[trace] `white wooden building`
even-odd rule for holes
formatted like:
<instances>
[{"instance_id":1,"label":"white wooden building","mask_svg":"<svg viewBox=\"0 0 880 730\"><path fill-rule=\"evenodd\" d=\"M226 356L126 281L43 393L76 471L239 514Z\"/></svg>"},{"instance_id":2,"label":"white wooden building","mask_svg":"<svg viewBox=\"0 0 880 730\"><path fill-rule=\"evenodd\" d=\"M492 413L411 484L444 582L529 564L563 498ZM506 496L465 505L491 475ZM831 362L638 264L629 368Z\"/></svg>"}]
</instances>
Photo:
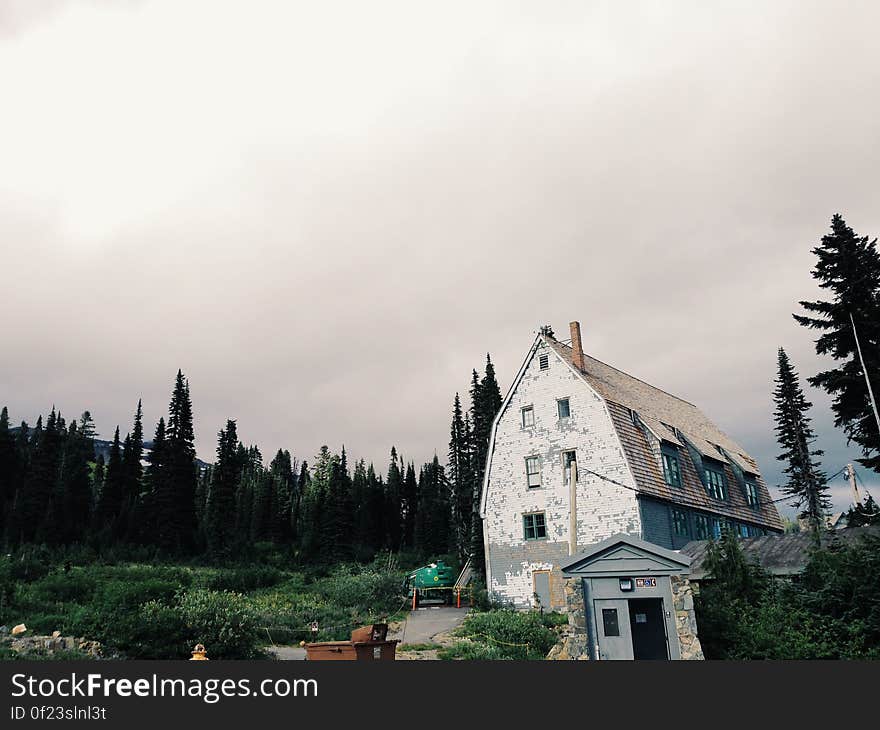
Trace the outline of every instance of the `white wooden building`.
<instances>
[{"instance_id":1,"label":"white wooden building","mask_svg":"<svg viewBox=\"0 0 880 730\"><path fill-rule=\"evenodd\" d=\"M719 535L725 528L747 537L782 531L782 523L755 463L740 445L717 428L696 406L582 353L580 323L571 322L571 344L560 341L544 329L535 338L493 424L481 501L488 590L498 598L519 607L565 608L560 566L586 547L622 532L666 548L677 549L690 541Z\"/></svg>"}]
</instances>

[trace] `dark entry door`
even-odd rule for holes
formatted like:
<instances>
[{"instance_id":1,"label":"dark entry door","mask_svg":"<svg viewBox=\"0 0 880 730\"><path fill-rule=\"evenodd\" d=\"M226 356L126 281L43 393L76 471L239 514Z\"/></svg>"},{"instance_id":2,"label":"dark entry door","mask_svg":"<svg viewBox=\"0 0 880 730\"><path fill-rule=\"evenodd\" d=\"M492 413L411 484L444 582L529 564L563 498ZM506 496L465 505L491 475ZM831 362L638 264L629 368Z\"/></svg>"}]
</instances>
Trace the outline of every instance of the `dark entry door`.
<instances>
[{"instance_id":1,"label":"dark entry door","mask_svg":"<svg viewBox=\"0 0 880 730\"><path fill-rule=\"evenodd\" d=\"M667 660L668 656L665 623L662 600L658 598L628 599L629 612L634 658L649 660Z\"/></svg>"}]
</instances>

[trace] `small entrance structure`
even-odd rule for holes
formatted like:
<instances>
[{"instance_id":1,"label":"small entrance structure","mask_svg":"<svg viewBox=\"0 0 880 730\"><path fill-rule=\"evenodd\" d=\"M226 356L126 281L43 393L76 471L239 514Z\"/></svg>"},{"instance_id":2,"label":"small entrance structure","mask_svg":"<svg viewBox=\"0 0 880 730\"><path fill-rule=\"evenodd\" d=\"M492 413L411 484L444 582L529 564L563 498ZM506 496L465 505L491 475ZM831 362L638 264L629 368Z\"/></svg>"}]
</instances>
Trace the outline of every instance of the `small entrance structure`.
<instances>
[{"instance_id":1,"label":"small entrance structure","mask_svg":"<svg viewBox=\"0 0 880 730\"><path fill-rule=\"evenodd\" d=\"M570 624L575 634L572 646L582 646L579 657L576 652L566 652L570 658L619 660L634 659L702 659L693 610L693 598L688 580L690 557L622 533L598 543L585 552L573 557L560 567L565 578Z\"/></svg>"}]
</instances>

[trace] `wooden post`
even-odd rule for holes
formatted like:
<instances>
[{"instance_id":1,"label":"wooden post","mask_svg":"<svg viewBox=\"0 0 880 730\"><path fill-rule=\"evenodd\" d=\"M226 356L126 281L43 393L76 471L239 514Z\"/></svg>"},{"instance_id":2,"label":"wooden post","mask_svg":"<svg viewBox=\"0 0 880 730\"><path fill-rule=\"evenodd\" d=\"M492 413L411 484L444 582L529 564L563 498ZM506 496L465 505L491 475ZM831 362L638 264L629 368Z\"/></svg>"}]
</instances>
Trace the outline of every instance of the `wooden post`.
<instances>
[{"instance_id":1,"label":"wooden post","mask_svg":"<svg viewBox=\"0 0 880 730\"><path fill-rule=\"evenodd\" d=\"M417 599L417 589L415 585L413 585L412 611L416 611Z\"/></svg>"}]
</instances>

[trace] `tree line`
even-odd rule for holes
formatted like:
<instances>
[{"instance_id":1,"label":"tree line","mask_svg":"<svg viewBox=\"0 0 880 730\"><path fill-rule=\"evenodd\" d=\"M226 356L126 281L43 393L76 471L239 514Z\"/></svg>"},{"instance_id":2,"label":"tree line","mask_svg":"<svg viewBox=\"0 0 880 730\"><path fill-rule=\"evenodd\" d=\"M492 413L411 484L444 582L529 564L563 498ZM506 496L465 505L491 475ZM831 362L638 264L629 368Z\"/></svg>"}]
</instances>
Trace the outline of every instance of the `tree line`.
<instances>
[{"instance_id":1,"label":"tree line","mask_svg":"<svg viewBox=\"0 0 880 730\"><path fill-rule=\"evenodd\" d=\"M473 554L476 569L482 568L482 527L479 515L479 498L491 424L502 400L490 356L482 378L473 370L468 409L455 395L447 464L443 465L437 455L418 468L392 448L384 475L362 459L351 464L344 446L338 454L323 446L311 464L280 448L267 463L257 445L244 445L231 418L219 432L214 463L205 466L196 459L193 410L188 379L178 370L166 416L159 419L151 441L145 442L141 401L137 405L130 430L122 437L117 427L106 459L95 451L96 429L89 411L69 422L53 408L46 418L12 427L6 406L0 413L0 524L6 548L35 543L57 546L85 543L98 548L123 545L148 546L168 556L206 556L216 559L232 558L252 543L268 543L288 548L302 560L328 562L371 559L379 550L406 551L425 558L453 554L462 559Z\"/></svg>"}]
</instances>

